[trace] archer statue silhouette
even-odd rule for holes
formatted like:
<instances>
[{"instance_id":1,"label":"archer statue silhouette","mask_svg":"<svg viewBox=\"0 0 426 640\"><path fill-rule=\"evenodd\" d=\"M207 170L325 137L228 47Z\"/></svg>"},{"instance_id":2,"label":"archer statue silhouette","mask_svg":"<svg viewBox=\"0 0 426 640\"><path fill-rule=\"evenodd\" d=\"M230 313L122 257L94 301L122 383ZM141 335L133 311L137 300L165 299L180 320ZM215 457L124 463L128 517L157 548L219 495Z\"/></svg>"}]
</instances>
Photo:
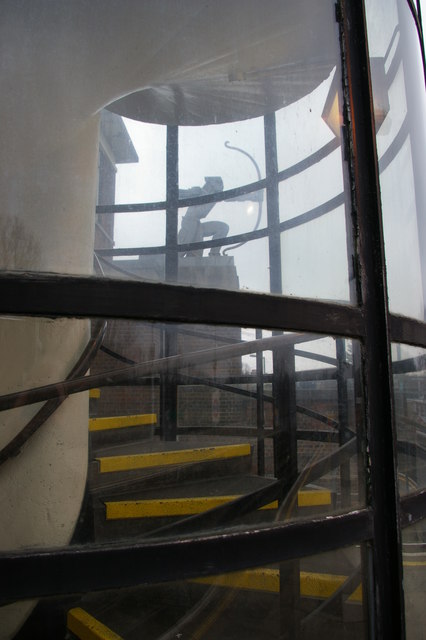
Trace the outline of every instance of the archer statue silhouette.
<instances>
[{"instance_id":1,"label":"archer statue silhouette","mask_svg":"<svg viewBox=\"0 0 426 640\"><path fill-rule=\"evenodd\" d=\"M182 220L182 224L178 236L178 244L189 244L202 242L205 237L210 237L214 240L227 237L229 225L220 221L213 221L201 222L215 206L216 202L206 204L189 206ZM196 197L221 192L224 188L222 177L218 176L206 176L204 186L179 190L179 197ZM262 213L263 191L258 189L253 191L230 198L226 201L253 201L258 203L258 213L256 222L252 232L256 231L259 226ZM242 154L250 159L256 170L258 181L262 180L259 167L253 156L246 151L236 146L231 146L227 140L225 146ZM202 256L203 248L186 251L184 257ZM210 248L209 256L220 256L221 245ZM223 252L224 254L231 250L243 246L249 239L245 239L236 245L230 246Z\"/></svg>"},{"instance_id":2,"label":"archer statue silhouette","mask_svg":"<svg viewBox=\"0 0 426 640\"><path fill-rule=\"evenodd\" d=\"M229 230L229 225L223 222L217 221L200 222L208 215L215 205L215 202L205 204L189 206L182 220L182 224L178 236L178 242L181 244L186 244L202 242L205 237L212 237L213 240L226 237ZM179 189L179 197L194 197L206 195L223 191L223 179L219 176L205 177L205 184L201 187L193 187L189 189ZM184 257L189 257L202 256L204 249L195 249L184 253ZM209 255L214 256L220 255L220 246L216 246L211 248Z\"/></svg>"}]
</instances>

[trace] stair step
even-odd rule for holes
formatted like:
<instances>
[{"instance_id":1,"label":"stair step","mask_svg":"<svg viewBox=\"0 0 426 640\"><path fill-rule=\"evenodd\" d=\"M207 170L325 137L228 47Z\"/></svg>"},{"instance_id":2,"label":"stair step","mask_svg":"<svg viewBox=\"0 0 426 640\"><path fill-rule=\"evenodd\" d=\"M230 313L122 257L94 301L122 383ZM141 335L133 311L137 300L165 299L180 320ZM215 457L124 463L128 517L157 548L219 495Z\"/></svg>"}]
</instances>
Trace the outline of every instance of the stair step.
<instances>
[{"instance_id":1,"label":"stair step","mask_svg":"<svg viewBox=\"0 0 426 640\"><path fill-rule=\"evenodd\" d=\"M110 488L106 488L101 497L99 491L93 498L93 511L94 533L96 541L119 540L125 538L139 538L147 533L160 529L164 526L168 526L177 521L182 521L192 517L204 517L203 512L190 516L181 514L175 515L161 515L160 511L156 508L156 504L163 502L169 505L174 502L179 507L173 511L187 510L190 501L181 499L198 499L204 502L204 509L210 509L213 505L213 500L203 501L205 497L215 499L225 496L246 495L275 483L273 478L266 478L248 474L238 475L230 474L229 469L227 475L205 478L202 469L198 467L198 475L187 482L179 481L172 485L152 487L147 481L144 489L135 489L132 480L127 486L127 491L124 486L121 493L110 494ZM106 518L106 502L117 502L119 510L124 503L124 515L129 515L128 507L133 510L133 505L127 505L132 501L138 502L149 501L156 512L150 517L142 517L133 511L133 517L120 517ZM241 519L254 525L261 522L274 520L277 512L273 510L258 511L254 508L251 512L244 515L239 515L237 510L230 520L240 523ZM271 502L276 496L272 495L267 502ZM116 474L104 474L105 477L111 477ZM212 464L209 462L201 464Z\"/></svg>"},{"instance_id":2,"label":"stair step","mask_svg":"<svg viewBox=\"0 0 426 640\"><path fill-rule=\"evenodd\" d=\"M122 637L117 634L81 608L72 608L67 615L67 629L81 640L122 640Z\"/></svg>"},{"instance_id":3,"label":"stair step","mask_svg":"<svg viewBox=\"0 0 426 640\"><path fill-rule=\"evenodd\" d=\"M183 516L197 514L222 505L239 497L240 496L221 496L194 498L169 499L134 501L106 502L106 520L119 519ZM276 509L278 506L278 500L262 507L262 510Z\"/></svg>"},{"instance_id":4,"label":"stair step","mask_svg":"<svg viewBox=\"0 0 426 640\"><path fill-rule=\"evenodd\" d=\"M237 476L245 476L251 473L251 457L246 456L242 457L193 462L181 465L171 465L162 467L120 471L113 473L99 473L99 462L93 461L89 466L89 478L90 490L92 494L104 499L141 498L141 495L129 496L129 489L137 494L152 489L162 489L166 487L172 488L191 482L196 478L213 479L217 477L221 478L231 473Z\"/></svg>"},{"instance_id":5,"label":"stair step","mask_svg":"<svg viewBox=\"0 0 426 640\"><path fill-rule=\"evenodd\" d=\"M106 520L122 519L185 516L197 514L214 508L241 497L241 495L224 495L220 496L210 496L175 498L161 498L145 500L105 501ZM326 490L307 490L298 492L298 507L325 506L331 504L331 492ZM273 510L278 508L278 501L276 500L264 506L259 510Z\"/></svg>"},{"instance_id":6,"label":"stair step","mask_svg":"<svg viewBox=\"0 0 426 640\"><path fill-rule=\"evenodd\" d=\"M128 640L143 638L151 640L167 635L170 639L175 637L174 630L179 633L189 610L195 609L207 594L209 599L207 609L202 609L194 624L196 628L216 610L221 611L221 602L232 603L224 614L215 618L215 637L222 637L222 632L228 637L247 637L247 630L256 630L255 636L263 640L278 636L280 621L280 585L283 579L279 565L236 572L162 584L142 585L138 587L107 592L86 594L74 607L80 607L112 630ZM301 615L308 615L322 602L335 594L359 564L359 551L352 548L300 560L299 585ZM354 640L362 635L358 625L362 624L362 589L360 584L350 592L344 592L342 606L342 620L354 626L350 637ZM194 626L188 625L184 631L184 637L193 637ZM100 636L77 636L84 640L94 640ZM246 615L250 618L249 626L240 623ZM342 637L331 633L331 637Z\"/></svg>"},{"instance_id":7,"label":"stair step","mask_svg":"<svg viewBox=\"0 0 426 640\"><path fill-rule=\"evenodd\" d=\"M189 463L222 459L237 458L251 455L251 444L233 444L235 445L216 446L201 448L184 449L169 451L164 451L103 457L97 457L96 459L99 463L99 469L100 473L107 473L119 471L123 471Z\"/></svg>"},{"instance_id":8,"label":"stair step","mask_svg":"<svg viewBox=\"0 0 426 640\"><path fill-rule=\"evenodd\" d=\"M190 580L190 584L211 585L241 591L249 591L273 595L278 595L280 591L280 574L279 569L267 568L259 568L222 575L199 578ZM78 607L70 610L67 617L67 625L69 630L81 640L122 640L122 637L83 609ZM344 583L347 579L346 575L323 573L308 571L300 571L300 597L315 600L324 600L332 596ZM346 603L354 605L362 605L362 588L360 584L347 599ZM115 625L117 628L118 618L116 614L115 619Z\"/></svg>"},{"instance_id":9,"label":"stair step","mask_svg":"<svg viewBox=\"0 0 426 640\"><path fill-rule=\"evenodd\" d=\"M157 422L157 414L136 414L134 415L117 416L109 417L93 418L89 419L89 431L92 432L140 426L147 425L155 425Z\"/></svg>"},{"instance_id":10,"label":"stair step","mask_svg":"<svg viewBox=\"0 0 426 640\"><path fill-rule=\"evenodd\" d=\"M191 580L191 582L247 590L262 591L270 593L279 593L280 587L280 576L279 569L266 569L261 568L257 569L230 573L222 575L199 578ZM300 596L321 599L329 598L347 580L347 576L313 572L300 571ZM360 584L348 598L348 602L362 603L362 588Z\"/></svg>"}]
</instances>

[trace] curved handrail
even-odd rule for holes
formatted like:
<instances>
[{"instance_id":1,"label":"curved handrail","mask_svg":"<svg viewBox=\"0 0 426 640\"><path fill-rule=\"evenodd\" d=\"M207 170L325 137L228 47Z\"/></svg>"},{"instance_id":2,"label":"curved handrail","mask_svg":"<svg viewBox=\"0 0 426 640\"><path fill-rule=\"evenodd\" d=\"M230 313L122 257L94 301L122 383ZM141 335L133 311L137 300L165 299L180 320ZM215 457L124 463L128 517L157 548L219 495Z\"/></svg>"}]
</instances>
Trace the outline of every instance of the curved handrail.
<instances>
[{"instance_id":1,"label":"curved handrail","mask_svg":"<svg viewBox=\"0 0 426 640\"><path fill-rule=\"evenodd\" d=\"M18 454L23 445L34 435L47 420L59 407L63 403L67 396L61 395L47 401L41 408L18 433L0 451L0 465ZM67 380L73 380L85 374L89 368L101 344L105 334L107 324L106 321L102 321L97 328L94 336L91 337L77 362L71 370L66 379Z\"/></svg>"},{"instance_id":2,"label":"curved handrail","mask_svg":"<svg viewBox=\"0 0 426 640\"><path fill-rule=\"evenodd\" d=\"M214 508L153 530L146 533L143 538L153 537L164 533L179 534L190 533L211 526L215 527L225 523L229 523L229 519L239 518L256 510L276 499L283 498L280 508L280 514L285 514L287 520L293 504L301 487L313 482L351 458L357 451L357 445L356 438L352 438L345 445L341 446L338 450L326 455L306 467L283 497L283 493L288 483L287 478L272 481L269 485Z\"/></svg>"},{"instance_id":3,"label":"curved handrail","mask_svg":"<svg viewBox=\"0 0 426 640\"><path fill-rule=\"evenodd\" d=\"M345 203L345 195L343 192L312 209L296 216L288 220L282 221L279 225L279 231L286 231L292 229L316 219L332 211ZM182 244L178 245L178 252L184 253L189 251L229 245L265 237L270 233L267 227L253 231L247 232L212 240ZM101 256L151 255L164 254L166 249L166 245L160 245L149 247L137 247L110 249L99 249L95 251L96 255Z\"/></svg>"},{"instance_id":4,"label":"curved handrail","mask_svg":"<svg viewBox=\"0 0 426 640\"><path fill-rule=\"evenodd\" d=\"M98 374L84 376L34 388L29 390L17 392L0 396L0 411L26 405L59 397L64 397L96 387L109 386L133 380L153 374L169 373L185 367L203 364L232 357L245 355L261 351L279 348L311 340L317 337L316 334L295 333L264 338L236 344L177 355L144 362L121 369L117 369Z\"/></svg>"},{"instance_id":5,"label":"curved handrail","mask_svg":"<svg viewBox=\"0 0 426 640\"><path fill-rule=\"evenodd\" d=\"M258 397L257 391L252 391L235 386L229 383L223 383L203 377L178 374L177 379L177 384L194 384L206 386L254 399ZM312 418L335 429L339 429L339 422L325 415L310 408L297 404L296 409L297 412ZM125 357L104 345L101 345L100 349L109 356L116 359L121 362L131 365L137 365L136 361ZM263 401L273 403L273 397L263 393ZM319 355L321 359L327 362L334 360L320 354L311 354L315 356ZM300 355L297 350L295 350L295 355ZM308 357L307 353L303 352L304 356Z\"/></svg>"},{"instance_id":6,"label":"curved handrail","mask_svg":"<svg viewBox=\"0 0 426 640\"><path fill-rule=\"evenodd\" d=\"M258 191L266 187L266 178L238 187L207 195L182 198L177 200L177 206L181 208L220 202L242 195ZM340 146L340 142L338 138L334 138L318 150L292 166L278 172L277 177L278 181L282 182L302 172L328 156ZM138 212L148 212L158 210L165 210L167 207L167 201L157 201L157 202L125 204L97 205L96 210L96 214Z\"/></svg>"},{"instance_id":7,"label":"curved handrail","mask_svg":"<svg viewBox=\"0 0 426 640\"><path fill-rule=\"evenodd\" d=\"M225 147L237 150L249 157L254 164L259 179L254 182L235 188L207 195L178 199L177 207L189 207L225 201L243 195L249 194L266 188L268 180L260 178L260 171L256 162L246 151L230 145L229 142L225 142ZM241 246L250 240L261 238L268 235L268 228L258 230L262 211L262 205L259 201L259 209L256 224L252 231L234 235L219 239L178 245L178 251L183 253L202 249L232 245ZM326 144L320 149L301 161L281 171L277 175L278 182L282 182L302 172L325 158L336 150L341 142L336 138ZM280 231L290 229L310 221L325 214L344 203L344 194L342 193L328 201L292 219L281 222ZM96 213L100 214L107 213L144 212L163 210L167 209L167 200L158 202L127 204L100 205L96 207ZM164 254L166 250L165 244L151 247L111 248L96 249L95 253L99 258L105 256L152 255ZM229 247L226 251L237 247ZM115 270L120 271L121 267Z\"/></svg>"}]
</instances>

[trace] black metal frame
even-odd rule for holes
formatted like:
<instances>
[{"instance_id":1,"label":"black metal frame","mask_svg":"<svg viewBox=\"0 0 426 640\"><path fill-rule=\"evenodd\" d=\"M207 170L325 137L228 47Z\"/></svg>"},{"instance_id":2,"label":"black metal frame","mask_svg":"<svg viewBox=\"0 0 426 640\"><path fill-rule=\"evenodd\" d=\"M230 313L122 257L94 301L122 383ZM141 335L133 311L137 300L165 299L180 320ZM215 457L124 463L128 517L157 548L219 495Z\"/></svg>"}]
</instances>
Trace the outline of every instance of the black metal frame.
<instances>
[{"instance_id":1,"label":"black metal frame","mask_svg":"<svg viewBox=\"0 0 426 640\"><path fill-rule=\"evenodd\" d=\"M371 563L374 579L375 598L370 593L371 617L376 637L405 637L402 583L400 528L426 517L426 489L399 500L396 479L396 448L391 381L390 341L402 342L426 348L426 324L389 314L387 307L385 268L378 175L365 19L363 2L340 0L339 9L344 56L345 94L349 108L346 123L351 125L350 155L354 190L352 204L355 214L359 307L242 292L215 291L168 284L157 284L79 277L16 273L0 274L0 313L78 317L113 317L178 322L247 326L278 330L295 330L355 338L362 342L369 452L371 460L369 506L354 512L246 531L229 531L216 535L179 536L163 541L148 541L141 544L124 544L0 554L0 600L6 602L28 598L134 585L218 573L297 558L357 543L367 543L367 563ZM167 203L158 203L158 209L174 204L177 213L177 190L170 184ZM270 186L266 180L245 187L247 192ZM177 244L176 219L166 233ZM217 195L217 201L236 194L239 189ZM115 206L98 208L98 213L122 210ZM195 204L195 199L179 201L180 206ZM278 294L281 288L277 282L271 289ZM415 13L414 4L409 0L411 10ZM144 205L136 210L149 210ZM197 198L199 204L207 198Z\"/></svg>"},{"instance_id":2,"label":"black metal frame","mask_svg":"<svg viewBox=\"0 0 426 640\"><path fill-rule=\"evenodd\" d=\"M372 564L377 598L370 600L373 607L370 612L378 637L387 637L393 634L397 637L404 637L405 630L402 585L402 556L399 541L400 536L397 499L395 438L392 399L390 353L387 319L388 315L386 279L378 165L376 152L373 107L365 15L356 10L353 3L344 3L344 35L346 46L349 97L353 122L353 175L356 187L356 200L354 204L359 232L359 247L361 298L366 330L364 340L364 367L368 439L371 463L370 470L370 491L369 502L374 505L374 535L368 559Z\"/></svg>"},{"instance_id":3,"label":"black metal frame","mask_svg":"<svg viewBox=\"0 0 426 640\"><path fill-rule=\"evenodd\" d=\"M338 516L316 518L306 522L297 522L271 526L252 531L240 531L209 535L181 536L171 540L146 542L142 544L110 545L25 552L17 554L1 554L0 603L37 596L51 596L171 581L246 569L256 564L264 566L279 561L288 560L355 544L369 539L372 535L372 513L365 509Z\"/></svg>"}]
</instances>

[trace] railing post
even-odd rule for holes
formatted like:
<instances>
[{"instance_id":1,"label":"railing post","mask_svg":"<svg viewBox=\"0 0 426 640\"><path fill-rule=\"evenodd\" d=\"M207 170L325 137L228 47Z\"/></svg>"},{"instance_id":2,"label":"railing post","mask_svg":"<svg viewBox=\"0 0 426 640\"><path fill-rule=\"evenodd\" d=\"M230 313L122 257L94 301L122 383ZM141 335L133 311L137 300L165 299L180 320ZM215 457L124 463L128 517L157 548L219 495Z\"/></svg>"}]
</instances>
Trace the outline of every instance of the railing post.
<instances>
[{"instance_id":1,"label":"railing post","mask_svg":"<svg viewBox=\"0 0 426 640\"><path fill-rule=\"evenodd\" d=\"M368 500L373 509L374 534L371 551L373 578L374 585L370 588L372 633L378 638L405 638L404 605L402 586L402 563L400 541L398 492L396 481L396 443L393 415L386 277L378 168L376 149L373 107L364 3L341 0L344 53L346 60L347 101L350 106L351 129L352 175L354 186L354 206L357 216L359 269L365 332L363 355L367 435L370 463Z\"/></svg>"},{"instance_id":2,"label":"railing post","mask_svg":"<svg viewBox=\"0 0 426 640\"><path fill-rule=\"evenodd\" d=\"M263 380L264 374L263 365L264 359L262 350L256 353L256 409L257 431L257 469L260 476L265 476L265 441L264 418L264 400L263 396L264 392L264 384ZM262 338L262 329L256 329L255 335L257 340Z\"/></svg>"},{"instance_id":3,"label":"railing post","mask_svg":"<svg viewBox=\"0 0 426 640\"><path fill-rule=\"evenodd\" d=\"M166 223L165 278L165 282L176 282L178 275L178 200L179 194L178 189L179 185L178 170L178 126L167 126L167 200ZM160 414L161 435L163 440L176 440L177 434L177 390L176 373L162 375L160 385ZM177 354L177 333L174 328L165 326L163 330L162 358Z\"/></svg>"}]
</instances>

